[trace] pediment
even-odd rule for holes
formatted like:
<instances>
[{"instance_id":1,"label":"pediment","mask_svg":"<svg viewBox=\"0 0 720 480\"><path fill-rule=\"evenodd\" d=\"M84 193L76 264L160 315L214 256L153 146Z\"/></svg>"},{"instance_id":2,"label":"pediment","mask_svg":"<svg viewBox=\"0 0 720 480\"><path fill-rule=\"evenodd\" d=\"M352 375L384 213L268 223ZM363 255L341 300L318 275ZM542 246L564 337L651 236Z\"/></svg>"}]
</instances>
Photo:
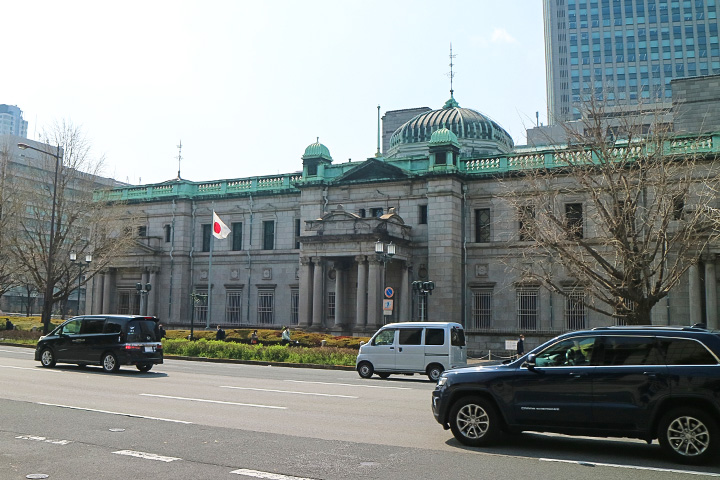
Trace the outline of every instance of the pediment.
<instances>
[{"instance_id":1,"label":"pediment","mask_svg":"<svg viewBox=\"0 0 720 480\"><path fill-rule=\"evenodd\" d=\"M404 170L388 163L374 158L371 158L363 163L349 170L334 180L333 184L344 183L348 183L374 181L383 180L383 181L402 180L408 179L410 175Z\"/></svg>"}]
</instances>

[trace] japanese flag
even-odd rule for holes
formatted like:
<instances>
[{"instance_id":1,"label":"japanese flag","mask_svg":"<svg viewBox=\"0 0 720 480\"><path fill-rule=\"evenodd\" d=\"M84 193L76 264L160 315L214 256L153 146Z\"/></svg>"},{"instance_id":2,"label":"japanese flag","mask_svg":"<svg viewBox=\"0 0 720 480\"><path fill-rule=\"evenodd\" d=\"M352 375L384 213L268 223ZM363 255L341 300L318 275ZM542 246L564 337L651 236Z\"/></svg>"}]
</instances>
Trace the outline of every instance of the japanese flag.
<instances>
[{"instance_id":1,"label":"japanese flag","mask_svg":"<svg viewBox=\"0 0 720 480\"><path fill-rule=\"evenodd\" d=\"M231 232L230 228L225 225L213 210L213 234L215 238L220 239L225 239Z\"/></svg>"}]
</instances>

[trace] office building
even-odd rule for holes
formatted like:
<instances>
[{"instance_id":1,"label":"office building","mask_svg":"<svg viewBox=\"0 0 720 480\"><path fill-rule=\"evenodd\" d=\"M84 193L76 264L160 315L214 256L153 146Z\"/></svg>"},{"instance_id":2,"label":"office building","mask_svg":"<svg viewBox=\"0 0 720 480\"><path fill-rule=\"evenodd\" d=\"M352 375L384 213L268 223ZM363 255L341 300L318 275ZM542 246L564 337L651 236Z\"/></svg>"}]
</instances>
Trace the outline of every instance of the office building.
<instances>
[{"instance_id":1,"label":"office building","mask_svg":"<svg viewBox=\"0 0 720 480\"><path fill-rule=\"evenodd\" d=\"M13 135L27 138L27 134L28 122L22 119L22 110L16 106L0 104L0 135Z\"/></svg>"},{"instance_id":2,"label":"office building","mask_svg":"<svg viewBox=\"0 0 720 480\"><path fill-rule=\"evenodd\" d=\"M625 112L627 105L641 110L670 106L672 97L671 81L675 79L716 74L720 73L720 52L718 42L717 0L544 0L548 118L550 125L582 118L583 105L591 99L601 102L611 113L614 108Z\"/></svg>"}]
</instances>

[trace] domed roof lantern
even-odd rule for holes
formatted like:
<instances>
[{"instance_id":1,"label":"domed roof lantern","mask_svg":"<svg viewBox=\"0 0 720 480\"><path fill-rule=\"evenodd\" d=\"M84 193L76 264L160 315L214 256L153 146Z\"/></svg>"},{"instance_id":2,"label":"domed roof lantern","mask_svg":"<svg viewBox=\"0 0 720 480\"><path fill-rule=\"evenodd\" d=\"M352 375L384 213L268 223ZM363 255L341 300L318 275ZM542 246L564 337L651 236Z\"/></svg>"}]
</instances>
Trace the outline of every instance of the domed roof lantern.
<instances>
[{"instance_id":1,"label":"domed roof lantern","mask_svg":"<svg viewBox=\"0 0 720 480\"><path fill-rule=\"evenodd\" d=\"M445 127L442 127L434 132L431 136L429 143L430 146L434 146L441 145L451 144L457 147L460 146L457 135Z\"/></svg>"},{"instance_id":2,"label":"domed roof lantern","mask_svg":"<svg viewBox=\"0 0 720 480\"><path fill-rule=\"evenodd\" d=\"M302 157L303 160L318 159L322 159L332 161L332 158L330 154L329 150L326 146L319 142L319 136L316 142L309 145L305 150L305 152Z\"/></svg>"}]
</instances>

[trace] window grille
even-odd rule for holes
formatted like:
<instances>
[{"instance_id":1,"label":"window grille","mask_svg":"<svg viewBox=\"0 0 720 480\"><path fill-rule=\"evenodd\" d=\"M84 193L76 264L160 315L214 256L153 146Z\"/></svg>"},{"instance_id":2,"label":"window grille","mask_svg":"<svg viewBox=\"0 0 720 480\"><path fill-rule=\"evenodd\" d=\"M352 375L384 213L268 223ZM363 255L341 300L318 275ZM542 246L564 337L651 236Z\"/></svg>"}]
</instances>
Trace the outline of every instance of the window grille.
<instances>
[{"instance_id":1,"label":"window grille","mask_svg":"<svg viewBox=\"0 0 720 480\"><path fill-rule=\"evenodd\" d=\"M242 323L242 290L228 290L226 297L226 324L233 324L237 325Z\"/></svg>"},{"instance_id":2,"label":"window grille","mask_svg":"<svg viewBox=\"0 0 720 480\"><path fill-rule=\"evenodd\" d=\"M568 330L578 330L586 328L586 319L585 296L584 289L576 288L566 292L565 303L565 325Z\"/></svg>"},{"instance_id":3,"label":"window grille","mask_svg":"<svg viewBox=\"0 0 720 480\"><path fill-rule=\"evenodd\" d=\"M487 329L491 328L492 322L492 308L493 290L488 288L489 289L479 289L473 290L473 304L470 329Z\"/></svg>"},{"instance_id":4,"label":"window grille","mask_svg":"<svg viewBox=\"0 0 720 480\"><path fill-rule=\"evenodd\" d=\"M537 287L524 287L517 290L517 306L518 328L521 330L537 330L538 305L538 291Z\"/></svg>"},{"instance_id":5,"label":"window grille","mask_svg":"<svg viewBox=\"0 0 720 480\"><path fill-rule=\"evenodd\" d=\"M258 313L258 324L274 324L274 290L260 290L258 293L258 305L257 309Z\"/></svg>"},{"instance_id":6,"label":"window grille","mask_svg":"<svg viewBox=\"0 0 720 480\"><path fill-rule=\"evenodd\" d=\"M296 325L299 323L299 289L291 289L291 324Z\"/></svg>"}]
</instances>

